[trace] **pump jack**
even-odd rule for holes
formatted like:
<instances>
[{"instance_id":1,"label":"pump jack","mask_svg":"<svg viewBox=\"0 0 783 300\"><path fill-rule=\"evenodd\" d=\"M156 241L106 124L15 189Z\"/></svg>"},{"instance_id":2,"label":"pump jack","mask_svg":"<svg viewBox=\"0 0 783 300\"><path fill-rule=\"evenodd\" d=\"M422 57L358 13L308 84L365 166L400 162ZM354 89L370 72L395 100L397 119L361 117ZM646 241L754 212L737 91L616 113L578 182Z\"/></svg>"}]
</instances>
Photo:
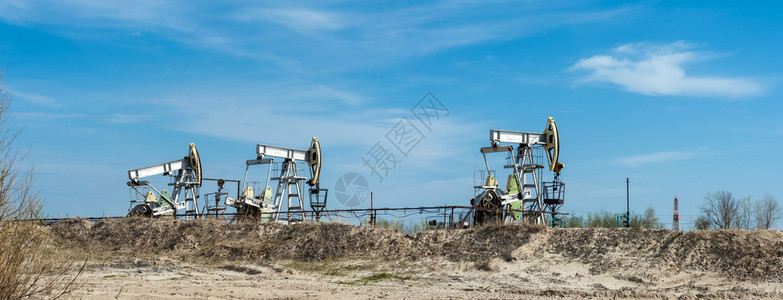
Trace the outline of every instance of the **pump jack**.
<instances>
[{"instance_id":1,"label":"pump jack","mask_svg":"<svg viewBox=\"0 0 783 300\"><path fill-rule=\"evenodd\" d=\"M197 201L198 195L197 189L202 185L202 169L200 157L194 143L190 143L187 156L182 159L160 164L128 171L128 176L130 180L127 185L144 197L143 203L135 205L129 212L128 216L143 216L148 217L166 215L176 215L178 210L185 210L185 216L194 216L199 214ZM173 186L173 192L171 193L164 189L160 191L147 181L143 181L138 179L160 174L172 177L175 182L168 184ZM138 189L146 186L152 190L145 193ZM185 199L180 198L184 192ZM137 202L131 201L132 206Z\"/></svg>"},{"instance_id":2,"label":"pump jack","mask_svg":"<svg viewBox=\"0 0 783 300\"><path fill-rule=\"evenodd\" d=\"M564 166L559 160L559 152L560 148L559 133L554 119L549 117L543 133L536 133L496 130L490 130L490 138L491 146L480 149L484 158L487 174L492 174L486 157L486 153L508 153L509 164L503 166L513 170L508 178L506 191L500 188L494 175L488 175L484 185L473 187L482 190L475 198L471 199L471 206L478 208L474 214L474 223L478 224L495 222L499 223L505 219L510 221L524 219L536 224L544 224L544 209L552 210L553 224L555 215L554 211L563 204L564 192L564 184L559 178L559 174ZM554 181L542 186L539 169L545 168L537 163L533 150L537 148L543 149L549 162L548 169L555 173ZM508 143L517 144L517 149L512 145L501 145L501 143ZM504 215L504 208L510 211Z\"/></svg>"},{"instance_id":3,"label":"pump jack","mask_svg":"<svg viewBox=\"0 0 783 300\"><path fill-rule=\"evenodd\" d=\"M243 218L259 219L263 221L270 221L274 222L283 221L290 223L302 221L304 217L304 202L301 196L302 192L301 181L307 179L297 173L296 161L305 161L310 169L310 179L306 182L310 187L310 206L317 219L325 208L328 190L320 188L319 182L322 162L320 142L317 138L313 136L309 150L300 150L260 144L256 146L256 159L246 161L246 169L244 178L243 191L238 200L227 196L226 205L237 208L238 214ZM255 165L269 165L264 188L259 195L255 195L253 188L248 183L248 171L250 167ZM283 159L280 171L274 178L272 168L275 158ZM277 181L277 186L274 194L272 194L272 187L269 181ZM286 218L281 221L280 214L286 206Z\"/></svg>"}]
</instances>

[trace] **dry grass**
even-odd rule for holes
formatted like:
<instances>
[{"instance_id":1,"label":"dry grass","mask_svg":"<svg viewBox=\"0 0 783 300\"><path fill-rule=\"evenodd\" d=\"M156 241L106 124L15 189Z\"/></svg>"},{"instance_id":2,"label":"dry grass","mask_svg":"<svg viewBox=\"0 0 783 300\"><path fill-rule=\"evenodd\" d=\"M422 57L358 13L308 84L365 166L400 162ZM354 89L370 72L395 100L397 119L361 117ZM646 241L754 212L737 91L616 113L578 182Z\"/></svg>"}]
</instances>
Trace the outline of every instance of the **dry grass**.
<instances>
[{"instance_id":1,"label":"dry grass","mask_svg":"<svg viewBox=\"0 0 783 300\"><path fill-rule=\"evenodd\" d=\"M73 252L67 251L48 235L47 230L32 222L14 221L22 219L40 219L43 205L33 185L33 168L26 163L27 152L16 150L14 143L20 132L14 130L8 122L7 114L11 98L0 83L0 299L16 299L34 297L58 298L72 291L77 286L76 279L84 268L86 261L79 266L75 263Z\"/></svg>"},{"instance_id":2,"label":"dry grass","mask_svg":"<svg viewBox=\"0 0 783 300\"><path fill-rule=\"evenodd\" d=\"M86 260L80 264L74 262L78 261L78 254L64 249L51 239L47 231L35 224L27 222L3 221L0 224L0 270L0 295L5 299L16 299L34 296L44 296L50 299L58 298L73 291L78 286L76 279L85 267Z\"/></svg>"}]
</instances>

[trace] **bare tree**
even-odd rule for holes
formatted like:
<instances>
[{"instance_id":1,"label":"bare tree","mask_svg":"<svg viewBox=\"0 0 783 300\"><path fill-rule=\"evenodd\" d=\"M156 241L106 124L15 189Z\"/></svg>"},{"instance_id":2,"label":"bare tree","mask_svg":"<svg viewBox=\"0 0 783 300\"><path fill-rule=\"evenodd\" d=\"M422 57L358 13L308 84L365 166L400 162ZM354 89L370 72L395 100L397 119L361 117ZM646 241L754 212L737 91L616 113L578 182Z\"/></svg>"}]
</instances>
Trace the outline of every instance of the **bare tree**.
<instances>
[{"instance_id":1,"label":"bare tree","mask_svg":"<svg viewBox=\"0 0 783 300\"><path fill-rule=\"evenodd\" d=\"M8 108L12 100L0 82L0 299L15 299L37 297L57 298L72 291L76 287L75 281L86 264L75 265L70 253L52 241L48 232L33 222L24 222L15 220L33 220L40 219L43 205L38 193L32 188L33 176L33 167L26 163L27 152L16 150L14 143L19 134L19 130L14 130L8 120Z\"/></svg>"},{"instance_id":2,"label":"bare tree","mask_svg":"<svg viewBox=\"0 0 783 300\"><path fill-rule=\"evenodd\" d=\"M783 211L779 205L776 199L771 195L768 194L763 197L761 201L755 203L754 212L757 229L769 229L773 227L775 223L783 217Z\"/></svg>"},{"instance_id":3,"label":"bare tree","mask_svg":"<svg viewBox=\"0 0 783 300\"><path fill-rule=\"evenodd\" d=\"M710 222L714 228L719 229L737 228L741 225L740 204L737 199L733 197L732 193L724 190L712 193L707 193L704 197L705 202L701 208L701 209L705 216Z\"/></svg>"},{"instance_id":4,"label":"bare tree","mask_svg":"<svg viewBox=\"0 0 783 300\"><path fill-rule=\"evenodd\" d=\"M751 201L751 196L746 196L739 200L739 217L737 225L737 228L750 229L754 229L754 224L753 220L754 216L754 204L752 200Z\"/></svg>"}]
</instances>

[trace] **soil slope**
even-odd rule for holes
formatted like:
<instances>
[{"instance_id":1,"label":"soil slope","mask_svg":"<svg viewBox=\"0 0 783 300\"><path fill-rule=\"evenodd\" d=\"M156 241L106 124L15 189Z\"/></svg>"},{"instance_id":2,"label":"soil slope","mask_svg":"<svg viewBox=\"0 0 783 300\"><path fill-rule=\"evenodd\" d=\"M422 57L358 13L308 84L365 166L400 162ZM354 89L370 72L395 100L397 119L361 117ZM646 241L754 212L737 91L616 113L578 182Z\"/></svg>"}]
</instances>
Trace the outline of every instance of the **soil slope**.
<instances>
[{"instance_id":1,"label":"soil slope","mask_svg":"<svg viewBox=\"0 0 783 300\"><path fill-rule=\"evenodd\" d=\"M111 290L102 296L114 296L117 283L106 284L107 277L117 272L129 277L119 283L140 298L158 295L133 284L149 285L162 274L173 274L172 280L185 280L182 288L189 297L223 297L220 287L232 292L231 286L247 281L247 286L256 286L258 280L271 283L248 289L247 298L259 297L261 292L270 297L298 298L313 296L329 298L405 297L418 298L537 298L560 297L578 299L587 297L672 298L783 298L783 241L783 233L775 230L713 230L689 232L639 229L555 229L526 225L487 226L473 229L426 231L411 235L387 228L366 228L343 224L301 224L293 225L144 219L144 218L110 220L96 223L84 220L72 220L51 226L51 233L72 246L111 260L94 265L87 277L90 293L77 295L88 298L99 291ZM224 286L215 286L215 294L210 294L196 285L187 285L195 279L199 282L226 280L234 283ZM298 280L291 285L280 277ZM389 293L404 288L408 294ZM368 286L357 290L356 285ZM242 273L231 277L230 273Z\"/></svg>"}]
</instances>

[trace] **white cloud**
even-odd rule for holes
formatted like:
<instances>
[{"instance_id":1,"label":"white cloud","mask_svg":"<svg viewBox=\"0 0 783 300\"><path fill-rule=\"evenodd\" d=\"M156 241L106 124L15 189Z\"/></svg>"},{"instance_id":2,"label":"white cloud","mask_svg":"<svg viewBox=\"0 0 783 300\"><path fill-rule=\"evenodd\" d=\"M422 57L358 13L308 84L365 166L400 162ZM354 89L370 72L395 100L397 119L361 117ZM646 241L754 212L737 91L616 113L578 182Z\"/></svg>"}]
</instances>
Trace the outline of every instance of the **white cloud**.
<instances>
[{"instance_id":1,"label":"white cloud","mask_svg":"<svg viewBox=\"0 0 783 300\"><path fill-rule=\"evenodd\" d=\"M621 166L632 167L655 163L666 163L678 161L693 157L699 156L704 154L706 150L704 147L700 147L692 151L674 151L658 152L627 157L616 159L614 163Z\"/></svg>"},{"instance_id":2,"label":"white cloud","mask_svg":"<svg viewBox=\"0 0 783 300\"><path fill-rule=\"evenodd\" d=\"M14 90L8 89L8 92L16 98L22 99L35 104L56 108L61 107L61 104L56 100L40 94L32 93L25 93Z\"/></svg>"},{"instance_id":3,"label":"white cloud","mask_svg":"<svg viewBox=\"0 0 783 300\"><path fill-rule=\"evenodd\" d=\"M347 24L344 24L345 18L335 13L311 9L297 8L295 9L252 9L241 12L238 16L238 20L248 22L252 22L259 19L271 21L287 27L292 28L303 33L318 31L328 31L342 29Z\"/></svg>"},{"instance_id":4,"label":"white cloud","mask_svg":"<svg viewBox=\"0 0 783 300\"><path fill-rule=\"evenodd\" d=\"M584 82L606 82L618 85L628 91L649 95L670 95L737 98L758 95L764 92L764 86L760 83L748 78L711 76L713 77L687 75L683 65L715 58L712 54L692 50L695 45L680 41L675 43L664 45L652 45L641 43L623 45L615 48L612 54L606 55L597 55L581 60L572 66L569 70L589 72L579 81Z\"/></svg>"}]
</instances>

